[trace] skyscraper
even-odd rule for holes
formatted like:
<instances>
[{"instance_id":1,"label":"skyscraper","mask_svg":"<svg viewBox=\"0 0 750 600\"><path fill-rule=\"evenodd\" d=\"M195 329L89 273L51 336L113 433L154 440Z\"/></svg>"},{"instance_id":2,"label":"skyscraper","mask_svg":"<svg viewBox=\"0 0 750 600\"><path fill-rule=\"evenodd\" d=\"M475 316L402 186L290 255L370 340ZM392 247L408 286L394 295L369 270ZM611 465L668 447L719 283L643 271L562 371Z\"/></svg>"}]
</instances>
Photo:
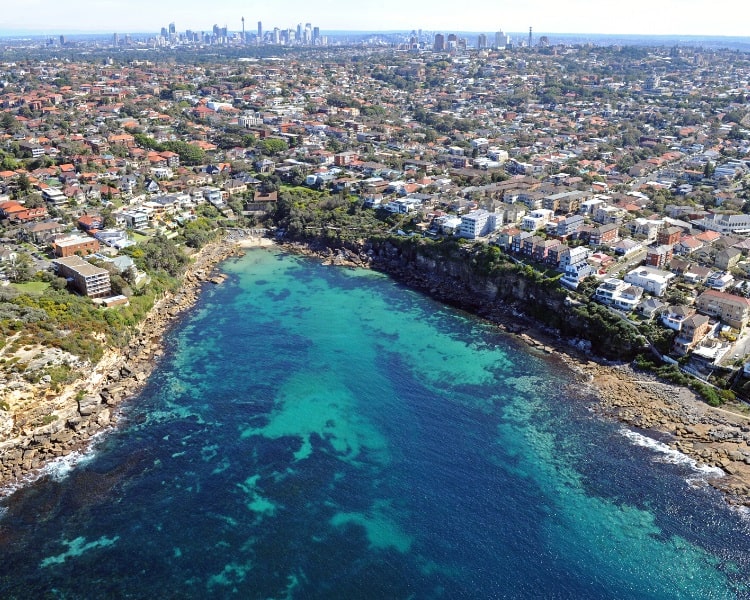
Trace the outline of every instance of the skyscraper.
<instances>
[{"instance_id":1,"label":"skyscraper","mask_svg":"<svg viewBox=\"0 0 750 600\"><path fill-rule=\"evenodd\" d=\"M445 38L443 34L437 33L434 38L433 50L437 52L444 51L445 49Z\"/></svg>"},{"instance_id":2,"label":"skyscraper","mask_svg":"<svg viewBox=\"0 0 750 600\"><path fill-rule=\"evenodd\" d=\"M241 17L242 27L242 35L241 40L243 44L244 44L246 40L245 35L245 20L244 16Z\"/></svg>"},{"instance_id":3,"label":"skyscraper","mask_svg":"<svg viewBox=\"0 0 750 600\"><path fill-rule=\"evenodd\" d=\"M531 48L533 44L532 43L532 27L529 27L528 45L530 49Z\"/></svg>"},{"instance_id":4,"label":"skyscraper","mask_svg":"<svg viewBox=\"0 0 750 600\"><path fill-rule=\"evenodd\" d=\"M257 27L257 32L258 42L262 44L263 38L263 31L262 22L258 20Z\"/></svg>"},{"instance_id":5,"label":"skyscraper","mask_svg":"<svg viewBox=\"0 0 750 600\"><path fill-rule=\"evenodd\" d=\"M487 48L487 36L484 34L479 34L477 40L477 48L479 49L483 49Z\"/></svg>"},{"instance_id":6,"label":"skyscraper","mask_svg":"<svg viewBox=\"0 0 750 600\"><path fill-rule=\"evenodd\" d=\"M169 34L172 35L176 34L176 27L174 22L173 22L169 24Z\"/></svg>"},{"instance_id":7,"label":"skyscraper","mask_svg":"<svg viewBox=\"0 0 750 600\"><path fill-rule=\"evenodd\" d=\"M495 33L495 47L501 49L506 48L509 44L509 39L507 35L501 30Z\"/></svg>"}]
</instances>

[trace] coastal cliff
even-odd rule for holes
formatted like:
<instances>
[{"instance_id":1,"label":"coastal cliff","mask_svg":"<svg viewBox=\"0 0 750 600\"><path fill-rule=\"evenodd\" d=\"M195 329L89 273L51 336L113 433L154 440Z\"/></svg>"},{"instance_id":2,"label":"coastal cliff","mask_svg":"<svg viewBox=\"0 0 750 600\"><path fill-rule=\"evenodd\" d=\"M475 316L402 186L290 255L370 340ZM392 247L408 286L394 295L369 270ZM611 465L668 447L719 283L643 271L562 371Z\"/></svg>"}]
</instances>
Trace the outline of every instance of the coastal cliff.
<instances>
[{"instance_id":1,"label":"coastal cliff","mask_svg":"<svg viewBox=\"0 0 750 600\"><path fill-rule=\"evenodd\" d=\"M105 430L116 422L118 406L142 387L146 382L162 352L162 337L174 320L197 301L203 284L221 282L212 272L213 266L239 251L235 240L224 240L207 246L197 253L184 275L181 287L175 292L167 292L153 307L136 329L127 347L109 349L96 364L78 361L75 367L80 377L59 391L54 391L47 382L30 383L17 378L2 397L8 409L0 412L0 483L4 484L20 480L38 470L55 458L67 455L87 445L96 434Z\"/></svg>"},{"instance_id":2,"label":"coastal cliff","mask_svg":"<svg viewBox=\"0 0 750 600\"><path fill-rule=\"evenodd\" d=\"M644 340L628 324L605 308L582 297L575 298L558 284L558 274L544 274L531 267L511 260L496 248L485 246L465 246L452 241L434 243L412 238L373 239L363 246L362 252L369 259L371 266L420 291L494 322L505 322L509 317L548 328L553 334L565 338L603 358L622 360L629 360L644 349Z\"/></svg>"}]
</instances>

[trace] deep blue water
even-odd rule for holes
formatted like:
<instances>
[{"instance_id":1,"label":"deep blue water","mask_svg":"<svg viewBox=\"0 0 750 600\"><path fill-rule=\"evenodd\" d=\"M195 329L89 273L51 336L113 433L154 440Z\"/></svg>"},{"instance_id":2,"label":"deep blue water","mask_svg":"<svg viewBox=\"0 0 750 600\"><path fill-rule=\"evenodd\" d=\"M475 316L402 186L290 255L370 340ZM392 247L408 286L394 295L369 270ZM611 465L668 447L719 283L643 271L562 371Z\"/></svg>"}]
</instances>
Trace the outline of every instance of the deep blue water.
<instances>
[{"instance_id":1,"label":"deep blue water","mask_svg":"<svg viewBox=\"0 0 750 600\"><path fill-rule=\"evenodd\" d=\"M704 475L614 424L597 418L562 367L532 353L490 326L409 291L378 274L322 266L304 258L259 249L223 266L231 279L208 290L167 339L167 353L142 394L127 404L122 423L71 471L63 468L5 499L0 528L0 598L577 598L750 598L750 526L743 516L727 508L718 494L700 483Z\"/></svg>"}]
</instances>

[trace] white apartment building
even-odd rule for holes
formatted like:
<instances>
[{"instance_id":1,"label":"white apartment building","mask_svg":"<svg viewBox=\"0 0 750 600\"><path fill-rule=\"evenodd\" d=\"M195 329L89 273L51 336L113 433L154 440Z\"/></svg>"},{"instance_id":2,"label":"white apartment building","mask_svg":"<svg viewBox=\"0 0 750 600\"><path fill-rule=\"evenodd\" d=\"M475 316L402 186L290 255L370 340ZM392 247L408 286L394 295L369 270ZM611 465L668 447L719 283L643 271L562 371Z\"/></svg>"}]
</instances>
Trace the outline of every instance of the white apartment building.
<instances>
[{"instance_id":1,"label":"white apartment building","mask_svg":"<svg viewBox=\"0 0 750 600\"><path fill-rule=\"evenodd\" d=\"M538 209L531 212L523 218L521 225L521 229L528 231L536 231L546 226L546 224L550 221L554 214L553 210L545 209Z\"/></svg>"},{"instance_id":2,"label":"white apartment building","mask_svg":"<svg viewBox=\"0 0 750 600\"><path fill-rule=\"evenodd\" d=\"M479 209L462 216L458 232L459 236L470 239L474 239L485 236L495 231L498 226L498 214L481 209Z\"/></svg>"}]
</instances>

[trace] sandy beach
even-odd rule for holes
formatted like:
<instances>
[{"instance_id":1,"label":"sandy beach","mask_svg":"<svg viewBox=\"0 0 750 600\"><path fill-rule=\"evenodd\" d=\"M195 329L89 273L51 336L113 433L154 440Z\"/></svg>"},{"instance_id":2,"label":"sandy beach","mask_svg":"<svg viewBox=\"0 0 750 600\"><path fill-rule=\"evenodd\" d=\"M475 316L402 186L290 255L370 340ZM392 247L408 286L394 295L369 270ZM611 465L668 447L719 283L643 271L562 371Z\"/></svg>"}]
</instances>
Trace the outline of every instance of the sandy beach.
<instances>
[{"instance_id":1,"label":"sandy beach","mask_svg":"<svg viewBox=\"0 0 750 600\"><path fill-rule=\"evenodd\" d=\"M198 299L202 286L222 283L223 277L214 270L220 262L249 248L274 246L275 242L259 233L235 230L195 254L178 292L168 294L157 302L126 348L109 350L98 364L82 368L86 375L53 396L42 387L30 385L5 397L16 410L12 427L0 436L0 485L8 492L17 484L32 481L50 461L86 447L94 436L116 425L119 405L142 388L161 356L163 335L176 319ZM582 354L556 337L510 315L493 314L492 321L531 348L565 364L575 373L575 382L569 393L591 403L591 409L605 418L618 420L638 431L657 437L673 449L712 469L716 476L706 476L707 483L724 492L729 503L750 506L750 416L740 413L740 405L731 410L710 407L688 389L660 381L646 373L636 372L630 365L604 363ZM325 264L366 268L366 262L349 252L320 252L294 244L284 246L287 250L321 258ZM54 422L40 427L31 427L35 417L51 412L58 416Z\"/></svg>"}]
</instances>

